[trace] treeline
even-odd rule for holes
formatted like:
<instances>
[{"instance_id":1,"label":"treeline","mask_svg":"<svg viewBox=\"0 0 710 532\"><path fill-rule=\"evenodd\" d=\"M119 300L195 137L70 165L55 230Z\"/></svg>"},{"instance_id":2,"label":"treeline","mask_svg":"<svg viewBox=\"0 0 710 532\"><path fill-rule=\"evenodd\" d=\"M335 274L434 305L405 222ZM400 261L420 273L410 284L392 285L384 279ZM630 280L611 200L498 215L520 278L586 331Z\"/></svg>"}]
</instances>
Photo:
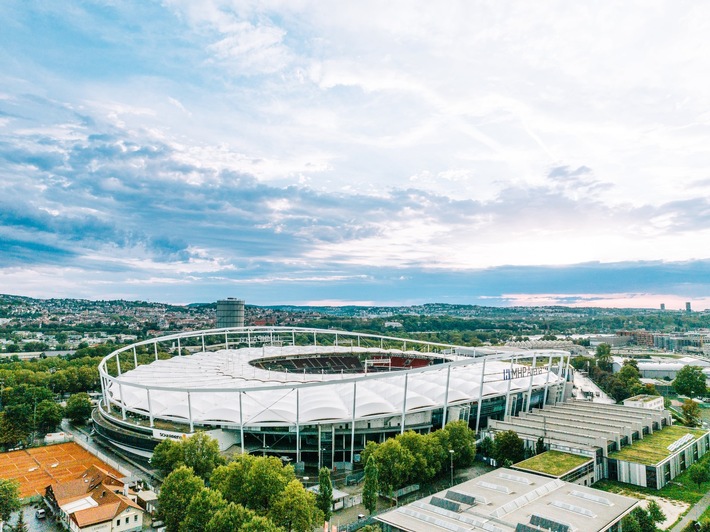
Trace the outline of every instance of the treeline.
<instances>
[{"instance_id":1,"label":"treeline","mask_svg":"<svg viewBox=\"0 0 710 532\"><path fill-rule=\"evenodd\" d=\"M455 421L447 424L445 428L424 434L408 431L387 440L380 444L373 442L368 443L362 454L362 460L367 464L374 463L377 469L377 487L379 492L388 494L408 485L427 483L437 476L448 471L452 464L454 468L462 468L470 466L474 461L476 452L474 431L470 429L465 421Z\"/></svg>"}]
</instances>

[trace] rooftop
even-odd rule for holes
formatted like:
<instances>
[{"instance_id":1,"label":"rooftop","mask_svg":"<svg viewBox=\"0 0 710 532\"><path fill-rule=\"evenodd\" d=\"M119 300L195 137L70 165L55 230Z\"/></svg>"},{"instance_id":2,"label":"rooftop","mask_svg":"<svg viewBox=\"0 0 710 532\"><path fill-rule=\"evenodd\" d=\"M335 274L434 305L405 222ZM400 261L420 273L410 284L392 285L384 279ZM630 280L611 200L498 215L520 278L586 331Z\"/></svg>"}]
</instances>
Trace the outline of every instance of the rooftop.
<instances>
[{"instance_id":1,"label":"rooftop","mask_svg":"<svg viewBox=\"0 0 710 532\"><path fill-rule=\"evenodd\" d=\"M708 432L702 430L689 428L682 426L674 425L665 427L661 430L645 436L642 440L638 440L632 444L609 454L609 458L648 465L655 465L662 461L673 453L677 449L671 450L667 448L687 435L692 436L687 439L686 444L694 441Z\"/></svg>"},{"instance_id":2,"label":"rooftop","mask_svg":"<svg viewBox=\"0 0 710 532\"><path fill-rule=\"evenodd\" d=\"M484 530L488 532L515 532L521 524L529 529L547 528L560 531L595 532L608 529L638 504L636 499L525 472L500 468L433 495L377 516L376 520L410 532L463 532Z\"/></svg>"},{"instance_id":3,"label":"rooftop","mask_svg":"<svg viewBox=\"0 0 710 532\"><path fill-rule=\"evenodd\" d=\"M587 456L583 456L554 450L550 450L515 464L515 469L523 469L558 477L562 476L588 462L594 459Z\"/></svg>"}]
</instances>

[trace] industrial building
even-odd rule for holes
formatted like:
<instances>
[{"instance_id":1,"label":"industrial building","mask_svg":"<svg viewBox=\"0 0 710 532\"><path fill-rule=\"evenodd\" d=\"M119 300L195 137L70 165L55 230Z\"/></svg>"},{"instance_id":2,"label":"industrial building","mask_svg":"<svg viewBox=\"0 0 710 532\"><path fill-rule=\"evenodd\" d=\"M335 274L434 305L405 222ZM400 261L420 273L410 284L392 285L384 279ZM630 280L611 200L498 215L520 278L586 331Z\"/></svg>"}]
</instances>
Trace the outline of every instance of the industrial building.
<instances>
[{"instance_id":1,"label":"industrial building","mask_svg":"<svg viewBox=\"0 0 710 532\"><path fill-rule=\"evenodd\" d=\"M477 531L496 532L538 532L551 529L556 532L619 532L621 519L630 513L638 503L636 499L612 493L605 492L531 473L504 468L500 468L415 502L378 515L375 518L385 532L473 532Z\"/></svg>"},{"instance_id":2,"label":"industrial building","mask_svg":"<svg viewBox=\"0 0 710 532\"><path fill-rule=\"evenodd\" d=\"M216 328L244 327L245 309L245 301L240 299L232 298L227 298L227 299L217 301L216 316Z\"/></svg>"}]
</instances>

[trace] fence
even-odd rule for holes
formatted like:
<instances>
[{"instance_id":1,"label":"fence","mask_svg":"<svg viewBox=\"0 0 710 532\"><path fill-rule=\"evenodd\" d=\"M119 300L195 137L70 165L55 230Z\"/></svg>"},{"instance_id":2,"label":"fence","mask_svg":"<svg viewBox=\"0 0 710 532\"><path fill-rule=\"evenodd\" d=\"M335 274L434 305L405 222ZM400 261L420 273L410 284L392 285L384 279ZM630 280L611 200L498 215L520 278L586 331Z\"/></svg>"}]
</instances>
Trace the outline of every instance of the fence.
<instances>
[{"instance_id":1,"label":"fence","mask_svg":"<svg viewBox=\"0 0 710 532\"><path fill-rule=\"evenodd\" d=\"M127 477L133 476L132 472L112 458L91 446L80 437L76 436L73 441L84 449Z\"/></svg>"}]
</instances>

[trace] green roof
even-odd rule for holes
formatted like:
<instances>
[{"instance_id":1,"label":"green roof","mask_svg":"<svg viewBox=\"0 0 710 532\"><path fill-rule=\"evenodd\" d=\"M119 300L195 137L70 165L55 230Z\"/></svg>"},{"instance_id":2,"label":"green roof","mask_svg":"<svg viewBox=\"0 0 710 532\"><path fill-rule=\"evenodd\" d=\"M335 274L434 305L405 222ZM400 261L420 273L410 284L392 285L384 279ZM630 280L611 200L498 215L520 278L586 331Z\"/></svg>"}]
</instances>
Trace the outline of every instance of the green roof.
<instances>
[{"instance_id":1,"label":"green roof","mask_svg":"<svg viewBox=\"0 0 710 532\"><path fill-rule=\"evenodd\" d=\"M591 457L550 450L525 460L514 465L515 468L523 469L542 473L558 477L563 475L593 459Z\"/></svg>"},{"instance_id":2,"label":"green roof","mask_svg":"<svg viewBox=\"0 0 710 532\"><path fill-rule=\"evenodd\" d=\"M683 437L688 434L693 435L694 439L688 441L695 441L707 432L705 431L677 425L666 427L649 435L645 435L643 439L635 441L632 445L627 446L618 451L615 451L609 454L609 458L619 460L647 465L656 465L673 453L667 449L669 446Z\"/></svg>"}]
</instances>

